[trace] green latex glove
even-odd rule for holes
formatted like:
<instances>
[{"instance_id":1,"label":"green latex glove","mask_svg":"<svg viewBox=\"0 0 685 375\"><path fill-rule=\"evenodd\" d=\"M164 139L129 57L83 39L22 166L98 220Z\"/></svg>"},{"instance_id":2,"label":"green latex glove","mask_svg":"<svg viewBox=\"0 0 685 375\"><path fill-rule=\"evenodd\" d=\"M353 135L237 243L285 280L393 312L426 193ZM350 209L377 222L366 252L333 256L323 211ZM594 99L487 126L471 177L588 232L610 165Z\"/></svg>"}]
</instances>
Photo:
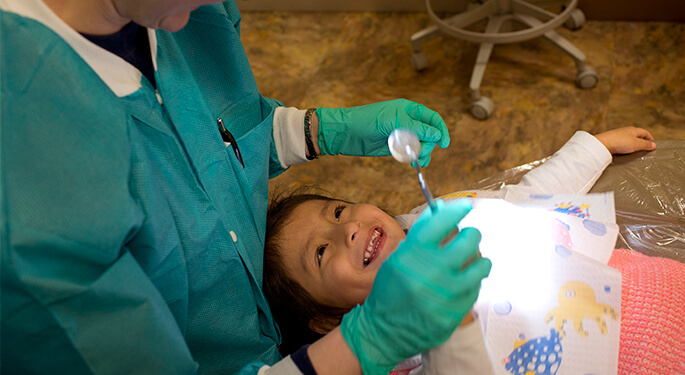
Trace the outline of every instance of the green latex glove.
<instances>
[{"instance_id":1,"label":"green latex glove","mask_svg":"<svg viewBox=\"0 0 685 375\"><path fill-rule=\"evenodd\" d=\"M319 122L319 132L318 141L321 153L325 155L386 156L390 154L387 142L388 137L392 131L398 128L406 128L416 133L421 143L421 152L419 158L419 166L426 167L430 161L430 155L436 144L443 148L447 147L450 141L449 134L445 123L439 114L421 104L404 99L398 99L357 107L332 109L320 107L316 111Z\"/></svg>"},{"instance_id":2,"label":"green latex glove","mask_svg":"<svg viewBox=\"0 0 685 375\"><path fill-rule=\"evenodd\" d=\"M456 227L458 223L471 209L470 201L464 199L448 205L438 199L439 210L433 215L431 210L425 210L396 251L380 267L372 289L364 304L353 309L342 318L341 329L344 338L361 363L365 375L386 374L399 362L416 354L444 343L471 309L477 298L481 282L489 273L491 266L490 260L479 257L480 232L473 228L465 228L445 245L440 245L441 241ZM477 258L465 268L461 267Z\"/></svg>"}]
</instances>

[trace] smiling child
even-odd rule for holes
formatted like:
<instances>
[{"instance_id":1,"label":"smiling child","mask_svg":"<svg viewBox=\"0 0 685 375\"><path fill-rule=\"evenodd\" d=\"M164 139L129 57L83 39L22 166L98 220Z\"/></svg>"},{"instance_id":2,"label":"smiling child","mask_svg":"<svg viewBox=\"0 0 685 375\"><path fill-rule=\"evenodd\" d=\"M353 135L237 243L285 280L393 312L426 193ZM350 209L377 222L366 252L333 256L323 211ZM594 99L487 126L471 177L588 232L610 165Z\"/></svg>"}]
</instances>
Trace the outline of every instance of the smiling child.
<instances>
[{"instance_id":1,"label":"smiling child","mask_svg":"<svg viewBox=\"0 0 685 375\"><path fill-rule=\"evenodd\" d=\"M283 195L272 200L268 211L265 253L264 290L275 317L281 328L283 340L281 352L287 355L336 327L345 313L358 304L363 304L371 289L380 266L404 239L410 224L403 220L404 227L388 213L373 205L351 203L308 191L304 193ZM529 193L560 193L583 194L587 192L611 161L611 154L655 149L651 135L646 130L637 128L621 128L594 136L580 131L545 163L527 174L519 184L502 188ZM483 350L478 349L473 357L464 359L474 366L483 361ZM477 329L468 332L477 335L481 332ZM469 325L472 315L462 324Z\"/></svg>"}]
</instances>

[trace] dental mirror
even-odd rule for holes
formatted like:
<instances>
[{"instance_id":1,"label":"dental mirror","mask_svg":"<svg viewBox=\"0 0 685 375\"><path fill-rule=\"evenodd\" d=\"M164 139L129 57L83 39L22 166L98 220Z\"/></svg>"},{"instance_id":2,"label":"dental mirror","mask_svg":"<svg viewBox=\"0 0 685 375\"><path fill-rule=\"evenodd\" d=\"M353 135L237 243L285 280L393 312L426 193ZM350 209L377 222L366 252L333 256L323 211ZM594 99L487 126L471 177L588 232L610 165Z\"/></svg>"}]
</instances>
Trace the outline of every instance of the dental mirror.
<instances>
[{"instance_id":1,"label":"dental mirror","mask_svg":"<svg viewBox=\"0 0 685 375\"><path fill-rule=\"evenodd\" d=\"M388 139L388 145L392 156L400 163L414 163L417 173L420 186L431 210L434 214L437 208L434 199L427 186L418 163L418 158L421 146L418 138L416 134L406 129L395 129L390 135Z\"/></svg>"}]
</instances>

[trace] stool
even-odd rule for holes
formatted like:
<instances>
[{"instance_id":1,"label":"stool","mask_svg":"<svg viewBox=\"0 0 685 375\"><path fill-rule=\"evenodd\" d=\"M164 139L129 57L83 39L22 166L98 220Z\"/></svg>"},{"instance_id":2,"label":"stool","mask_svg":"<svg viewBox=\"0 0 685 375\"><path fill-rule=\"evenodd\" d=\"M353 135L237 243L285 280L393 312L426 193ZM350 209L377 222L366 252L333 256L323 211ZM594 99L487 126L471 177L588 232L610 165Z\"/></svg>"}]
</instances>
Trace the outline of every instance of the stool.
<instances>
[{"instance_id":1,"label":"stool","mask_svg":"<svg viewBox=\"0 0 685 375\"><path fill-rule=\"evenodd\" d=\"M516 43L542 36L567 53L575 62L577 70L576 85L583 89L590 89L596 86L598 79L596 71L591 67L585 65L586 58L583 52L553 30L563 24L571 30L579 29L585 23L585 15L577 7L578 0L570 0L563 10L556 14L524 0L491 0L480 3L472 3L466 11L444 20L440 19L433 11L430 0L425 0L427 12L434 24L412 35L411 40L413 52L411 60L413 68L418 71L427 68L427 59L422 50L422 44L441 35L446 35L481 44L479 49L470 82L472 101L470 112L477 119L484 120L490 117L494 110L494 103L488 98L480 95L480 88L487 63L490 57L494 44ZM466 29L487 20L484 32ZM510 31L512 22L524 26L523 30Z\"/></svg>"}]
</instances>

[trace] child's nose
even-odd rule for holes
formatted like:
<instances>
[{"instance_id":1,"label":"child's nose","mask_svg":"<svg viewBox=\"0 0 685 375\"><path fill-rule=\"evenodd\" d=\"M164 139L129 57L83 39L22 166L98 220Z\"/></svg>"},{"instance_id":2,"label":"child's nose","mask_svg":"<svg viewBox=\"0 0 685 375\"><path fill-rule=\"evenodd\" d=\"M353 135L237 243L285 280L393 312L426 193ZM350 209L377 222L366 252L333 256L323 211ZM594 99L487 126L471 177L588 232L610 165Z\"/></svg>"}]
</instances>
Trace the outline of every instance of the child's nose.
<instances>
[{"instance_id":1,"label":"child's nose","mask_svg":"<svg viewBox=\"0 0 685 375\"><path fill-rule=\"evenodd\" d=\"M360 236L359 230L362 224L358 221L351 221L343 224L343 231L345 238L346 243L350 246L357 242Z\"/></svg>"}]
</instances>

